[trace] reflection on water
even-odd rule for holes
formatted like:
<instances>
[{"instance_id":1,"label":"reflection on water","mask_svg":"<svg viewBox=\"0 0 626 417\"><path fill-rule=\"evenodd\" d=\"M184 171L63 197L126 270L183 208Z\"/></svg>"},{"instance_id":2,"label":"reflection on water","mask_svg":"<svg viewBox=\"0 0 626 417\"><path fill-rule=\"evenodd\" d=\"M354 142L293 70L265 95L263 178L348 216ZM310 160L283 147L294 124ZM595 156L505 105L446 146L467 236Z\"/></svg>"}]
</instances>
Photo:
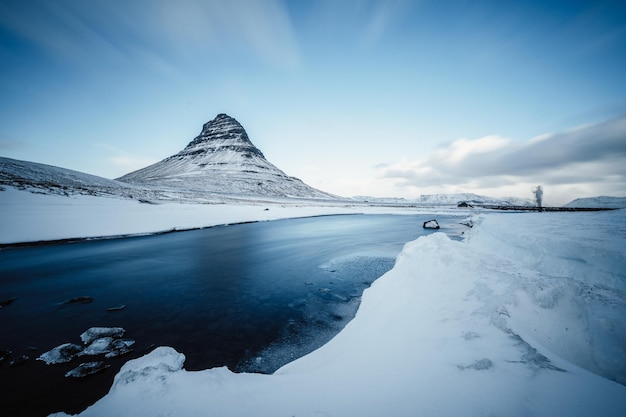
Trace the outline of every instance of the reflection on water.
<instances>
[{"instance_id":1,"label":"reflection on water","mask_svg":"<svg viewBox=\"0 0 626 417\"><path fill-rule=\"evenodd\" d=\"M404 243L427 233L421 226L425 219L419 216L372 216L334 216L245 224L163 235L6 250L0 251L0 299L18 297L10 306L0 309L1 349L11 349L14 356L27 354L31 359L19 367L0 366L0 381L5 388L3 395L8 401L0 415L45 415L54 411L78 412L108 392L114 375L126 360L143 355L154 346L169 345L186 355L185 369L193 370L222 366L235 370L269 372L327 342L354 316L362 291L391 267ZM63 375L80 362L49 366L33 359L53 347L66 342L79 343L78 335L91 326L121 326L136 343L134 353L110 361L111 369L80 381L68 381ZM67 304L62 302L80 296L93 296L92 303ZM453 218L438 218L442 227L453 227L457 220ZM106 309L125 304L125 309L112 311Z\"/></svg>"}]
</instances>

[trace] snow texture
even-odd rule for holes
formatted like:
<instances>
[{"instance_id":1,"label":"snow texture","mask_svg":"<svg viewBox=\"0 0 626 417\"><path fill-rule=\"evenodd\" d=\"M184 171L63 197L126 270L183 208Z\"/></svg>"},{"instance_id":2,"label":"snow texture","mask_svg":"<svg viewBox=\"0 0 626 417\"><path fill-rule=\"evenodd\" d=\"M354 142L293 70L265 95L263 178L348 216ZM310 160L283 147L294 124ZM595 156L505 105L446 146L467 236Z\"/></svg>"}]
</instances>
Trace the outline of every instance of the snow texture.
<instances>
[{"instance_id":1,"label":"snow texture","mask_svg":"<svg viewBox=\"0 0 626 417\"><path fill-rule=\"evenodd\" d=\"M626 316L626 210L607 212L585 213L484 213L473 220L475 226L464 241L451 240L444 233L435 233L406 244L393 269L374 282L364 293L356 317L330 342L313 352L282 367L272 375L233 373L225 367L191 372L183 369L184 355L164 346L141 358L127 362L116 377L109 394L81 414L85 416L314 416L487 416L622 416L626 405L626 330L622 318Z\"/></svg>"}]
</instances>

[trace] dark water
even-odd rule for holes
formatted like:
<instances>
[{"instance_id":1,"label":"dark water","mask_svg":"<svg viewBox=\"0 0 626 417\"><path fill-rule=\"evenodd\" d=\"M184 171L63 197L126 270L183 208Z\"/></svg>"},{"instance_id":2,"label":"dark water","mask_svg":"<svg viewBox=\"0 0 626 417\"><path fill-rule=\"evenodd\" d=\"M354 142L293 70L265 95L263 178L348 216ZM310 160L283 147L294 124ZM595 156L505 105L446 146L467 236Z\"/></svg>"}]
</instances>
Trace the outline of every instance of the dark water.
<instances>
[{"instance_id":1,"label":"dark water","mask_svg":"<svg viewBox=\"0 0 626 417\"><path fill-rule=\"evenodd\" d=\"M0 365L1 416L38 416L57 411L79 412L106 394L119 368L128 360L143 355L155 346L169 345L186 355L185 369L196 370L225 365L236 371L269 372L327 342L354 316L362 293L375 279L393 267L394 260L404 243L427 233L422 227L425 216L356 215L321 217L245 224L163 235L2 250L0 254L0 300L17 297L13 303L0 309L0 349L11 349L12 357L26 355L31 358L21 366L10 367L7 361ZM64 374L82 362L101 359L88 357L67 364L47 365L35 359L42 353L65 342L80 343L79 335L91 326L124 327L127 337L136 340L134 352L123 357L104 360L112 367L101 373L79 380L65 379ZM438 216L443 231L454 234L462 230L456 218ZM82 296L94 297L91 303L63 304L65 300ZM121 305L127 306L118 312L106 310Z\"/></svg>"}]
</instances>

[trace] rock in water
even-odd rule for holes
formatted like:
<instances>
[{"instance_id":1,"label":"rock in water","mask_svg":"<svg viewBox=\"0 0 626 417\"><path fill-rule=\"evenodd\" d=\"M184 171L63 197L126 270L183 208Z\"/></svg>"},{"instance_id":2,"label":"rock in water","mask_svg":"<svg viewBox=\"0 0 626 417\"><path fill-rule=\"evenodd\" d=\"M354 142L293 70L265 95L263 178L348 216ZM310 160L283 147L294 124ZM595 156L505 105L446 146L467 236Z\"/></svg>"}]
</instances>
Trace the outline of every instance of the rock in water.
<instances>
[{"instance_id":1,"label":"rock in water","mask_svg":"<svg viewBox=\"0 0 626 417\"><path fill-rule=\"evenodd\" d=\"M80 364L79 366L69 371L64 375L67 377L80 378L100 372L106 369L110 366L101 361L94 361Z\"/></svg>"},{"instance_id":2,"label":"rock in water","mask_svg":"<svg viewBox=\"0 0 626 417\"><path fill-rule=\"evenodd\" d=\"M254 196L276 196L333 199L337 197L306 185L301 180L289 176L265 159L264 155L250 140L242 125L235 119L225 114L220 114L214 119L204 124L200 135L193 139L182 151L155 164L118 178L119 181L133 184L191 190L195 192L245 195Z\"/></svg>"},{"instance_id":3,"label":"rock in water","mask_svg":"<svg viewBox=\"0 0 626 417\"><path fill-rule=\"evenodd\" d=\"M104 337L119 338L123 337L125 331L123 328L117 327L110 328L108 327L92 327L81 334L80 337L82 341L85 345L91 344L94 340L99 339Z\"/></svg>"},{"instance_id":4,"label":"rock in water","mask_svg":"<svg viewBox=\"0 0 626 417\"><path fill-rule=\"evenodd\" d=\"M54 348L49 351L44 353L40 355L37 359L43 361L48 365L53 364L64 363L69 362L73 359L83 350L82 346L76 344L70 343L65 343Z\"/></svg>"},{"instance_id":5,"label":"rock in water","mask_svg":"<svg viewBox=\"0 0 626 417\"><path fill-rule=\"evenodd\" d=\"M438 220L432 219L434 220L430 220L423 223L423 228L428 229L439 229L440 227L437 221Z\"/></svg>"}]
</instances>

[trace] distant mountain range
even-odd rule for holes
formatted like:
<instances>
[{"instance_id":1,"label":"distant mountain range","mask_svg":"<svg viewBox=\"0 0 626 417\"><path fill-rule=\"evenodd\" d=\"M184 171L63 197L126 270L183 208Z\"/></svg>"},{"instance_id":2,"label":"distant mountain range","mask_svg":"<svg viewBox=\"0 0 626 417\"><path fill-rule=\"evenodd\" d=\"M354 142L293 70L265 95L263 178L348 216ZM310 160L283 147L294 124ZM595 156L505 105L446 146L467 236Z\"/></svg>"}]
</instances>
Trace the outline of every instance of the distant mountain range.
<instances>
[{"instance_id":1,"label":"distant mountain range","mask_svg":"<svg viewBox=\"0 0 626 417\"><path fill-rule=\"evenodd\" d=\"M534 206L535 202L529 199L523 199L514 197L496 198L469 193L454 193L452 194L438 194L422 195L415 199L393 198L382 198L363 196L352 197L355 200L365 202L372 202L388 204L398 203L407 204L414 204L422 206L455 206L462 202L472 205L524 206Z\"/></svg>"}]
</instances>

